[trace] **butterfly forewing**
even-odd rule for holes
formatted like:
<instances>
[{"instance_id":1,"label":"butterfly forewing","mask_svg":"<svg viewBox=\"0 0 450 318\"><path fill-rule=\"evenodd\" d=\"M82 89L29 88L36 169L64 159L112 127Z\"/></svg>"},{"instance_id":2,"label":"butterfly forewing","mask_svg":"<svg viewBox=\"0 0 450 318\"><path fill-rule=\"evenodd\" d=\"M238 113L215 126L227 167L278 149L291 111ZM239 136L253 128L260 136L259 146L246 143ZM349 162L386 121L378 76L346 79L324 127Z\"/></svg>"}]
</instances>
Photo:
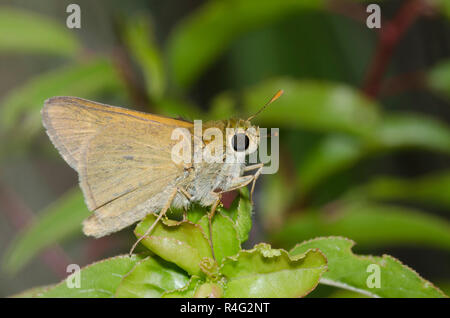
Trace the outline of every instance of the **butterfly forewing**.
<instances>
[{"instance_id":1,"label":"butterfly forewing","mask_svg":"<svg viewBox=\"0 0 450 318\"><path fill-rule=\"evenodd\" d=\"M77 165L80 158L80 152L86 142L103 127L112 123L121 123L132 126L134 122L140 122L159 123L171 126L190 128L192 127L192 123L160 116L130 110L98 103L75 97L66 97L54 97L46 100L42 113L43 123L52 142L71 167L77 170Z\"/></svg>"},{"instance_id":2,"label":"butterfly forewing","mask_svg":"<svg viewBox=\"0 0 450 318\"><path fill-rule=\"evenodd\" d=\"M173 129L178 127L191 128L191 123L100 104L77 98L67 97L57 97L46 101L42 114L45 127L50 138L67 162L79 173L80 183L89 209L96 212L84 222L84 230L86 234L100 237L119 230L143 218L146 214L157 211L164 204L165 192L170 191L183 176L184 166L173 162L171 158L172 146L178 141L170 139Z\"/></svg>"},{"instance_id":3,"label":"butterfly forewing","mask_svg":"<svg viewBox=\"0 0 450 318\"><path fill-rule=\"evenodd\" d=\"M81 186L90 209L95 209L121 196L125 196L139 188L149 184L158 189L164 189L170 181L183 174L183 165L176 164L171 158L171 150L176 140L171 140L171 133L174 127L155 123L141 123L135 122L131 130L127 125L115 124L107 126L100 130L85 146L78 166ZM167 140L163 143L155 142L157 140Z\"/></svg>"}]
</instances>

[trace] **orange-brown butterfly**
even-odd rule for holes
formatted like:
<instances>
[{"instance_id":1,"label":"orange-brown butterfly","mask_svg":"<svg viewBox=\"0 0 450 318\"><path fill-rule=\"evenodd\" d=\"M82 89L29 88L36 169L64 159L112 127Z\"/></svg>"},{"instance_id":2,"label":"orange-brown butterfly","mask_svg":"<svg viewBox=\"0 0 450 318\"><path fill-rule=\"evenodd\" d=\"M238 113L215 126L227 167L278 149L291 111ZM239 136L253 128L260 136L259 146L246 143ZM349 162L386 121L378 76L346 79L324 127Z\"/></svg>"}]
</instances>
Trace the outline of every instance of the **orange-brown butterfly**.
<instances>
[{"instance_id":1,"label":"orange-brown butterfly","mask_svg":"<svg viewBox=\"0 0 450 318\"><path fill-rule=\"evenodd\" d=\"M47 100L41 113L47 133L53 143L67 163L78 172L80 184L87 206L94 213L82 223L84 233L98 238L120 230L142 219L149 213L159 213L157 220L146 234L148 234L170 207L188 209L192 202L197 202L204 206L211 206L211 218L220 201L220 193L246 186L253 182L252 188L262 169L262 164L247 165L243 163L211 162L174 162L171 152L178 141L172 138L173 129L182 128L194 134L194 123L102 104L75 97L54 97ZM259 128L251 125L249 120L237 119L205 122L202 129L214 126L224 132L227 127L236 128L236 134L224 142L238 153L252 147L256 149L259 142ZM237 134L245 138L242 148L236 144ZM283 91L279 91L261 110L280 96ZM257 171L252 175L243 175L248 171ZM254 133L246 132L252 127Z\"/></svg>"}]
</instances>

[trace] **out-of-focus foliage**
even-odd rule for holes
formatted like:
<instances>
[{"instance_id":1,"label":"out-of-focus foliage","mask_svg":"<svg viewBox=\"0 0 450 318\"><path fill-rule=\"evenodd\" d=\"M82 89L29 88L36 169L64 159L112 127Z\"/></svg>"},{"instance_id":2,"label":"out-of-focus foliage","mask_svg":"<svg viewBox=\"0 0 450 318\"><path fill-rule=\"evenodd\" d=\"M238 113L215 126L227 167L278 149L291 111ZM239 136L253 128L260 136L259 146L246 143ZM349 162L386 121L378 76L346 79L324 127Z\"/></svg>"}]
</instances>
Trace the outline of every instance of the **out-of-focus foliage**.
<instances>
[{"instance_id":1,"label":"out-of-focus foliage","mask_svg":"<svg viewBox=\"0 0 450 318\"><path fill-rule=\"evenodd\" d=\"M187 87L219 56L236 37L255 28L264 26L282 18L303 10L322 8L324 2L320 0L307 0L303 1L291 0L276 2L268 0L256 0L242 1L236 0L226 1L214 0L206 4L184 21L179 24L170 38L168 55L174 80L181 86Z\"/></svg>"},{"instance_id":2,"label":"out-of-focus foliage","mask_svg":"<svg viewBox=\"0 0 450 318\"><path fill-rule=\"evenodd\" d=\"M63 68L46 74L42 74L31 80L27 83L13 91L2 100L1 119L1 126L6 132L13 131L14 133L31 137L42 130L40 111L45 100L51 96L83 96L90 98L97 96L109 91L119 93L123 90L123 86L111 62L105 59L88 61L88 63L78 64Z\"/></svg>"},{"instance_id":3,"label":"out-of-focus foliage","mask_svg":"<svg viewBox=\"0 0 450 318\"><path fill-rule=\"evenodd\" d=\"M275 91L277 87L282 87L285 93L272 108L258 115L257 120L263 125L272 124L273 126L324 132L343 132L358 136L364 136L373 130L379 119L379 111L377 105L352 88L338 83L334 83L306 81L298 81L290 79L272 79L250 89L244 96L242 104L246 107L245 111L250 114L255 113L261 106L261 97Z\"/></svg>"},{"instance_id":4,"label":"out-of-focus foliage","mask_svg":"<svg viewBox=\"0 0 450 318\"><path fill-rule=\"evenodd\" d=\"M154 36L151 32L151 27L148 21L144 16L140 18L135 18L124 26L124 38L127 45L134 57L138 62L145 76L147 92L157 102L163 95L166 87L166 83L164 67L161 55L154 39Z\"/></svg>"},{"instance_id":5,"label":"out-of-focus foliage","mask_svg":"<svg viewBox=\"0 0 450 318\"><path fill-rule=\"evenodd\" d=\"M406 201L432 205L446 208L450 207L450 172L444 171L439 173L428 175L413 179L408 179L385 176L378 176L366 184L358 188L354 189L349 193L349 197L353 195L360 198L365 197L368 199L382 201Z\"/></svg>"},{"instance_id":6,"label":"out-of-focus foliage","mask_svg":"<svg viewBox=\"0 0 450 318\"><path fill-rule=\"evenodd\" d=\"M431 69L429 73L427 78L429 86L433 89L442 94L448 97L450 96L450 61L447 60L440 63Z\"/></svg>"},{"instance_id":7,"label":"out-of-focus foliage","mask_svg":"<svg viewBox=\"0 0 450 318\"><path fill-rule=\"evenodd\" d=\"M273 240L285 246L291 246L300 241L316 236L340 235L351 238L365 246L398 245L426 246L446 249L450 249L450 225L439 218L422 213L409 208L360 202L344 203L337 202L335 207L326 207L319 211L303 211L302 215L288 219L284 228L276 233Z\"/></svg>"},{"instance_id":8,"label":"out-of-focus foliage","mask_svg":"<svg viewBox=\"0 0 450 318\"><path fill-rule=\"evenodd\" d=\"M444 14L446 14L449 19L450 17L450 2L446 0L441 0L437 1L440 6L440 8Z\"/></svg>"},{"instance_id":9,"label":"out-of-focus foliage","mask_svg":"<svg viewBox=\"0 0 450 318\"><path fill-rule=\"evenodd\" d=\"M72 58L79 54L82 49L82 45L73 33L66 28L62 28L60 24L53 20L44 16L30 12L6 7L0 8L0 52L5 53L52 54Z\"/></svg>"},{"instance_id":10,"label":"out-of-focus foliage","mask_svg":"<svg viewBox=\"0 0 450 318\"><path fill-rule=\"evenodd\" d=\"M39 218L34 221L25 228L22 233L19 233L15 239L5 257L6 261L3 265L5 270L11 273L18 273L29 260L44 248L50 246L56 242L71 236L81 233L81 222L90 215L85 204L81 191L77 188L69 192L53 203L50 207L39 213Z\"/></svg>"},{"instance_id":11,"label":"out-of-focus foliage","mask_svg":"<svg viewBox=\"0 0 450 318\"><path fill-rule=\"evenodd\" d=\"M448 160L450 153L450 128L444 118L397 108L397 101L369 98L361 87L377 38L365 27L332 11L328 1L214 0L201 5L175 25L162 44L157 40L156 21L145 15L130 15L118 23L118 37L129 61L118 60L116 52L92 52L68 29L45 16L23 10L0 7L0 54L36 54L62 57L64 63L52 70L37 74L0 98L0 157L8 159L11 149L20 147L22 157L30 153L34 142L43 136L40 113L44 100L56 95L70 95L101 101L104 96L162 114L190 119L222 119L234 116L246 118L255 113L280 88L285 94L254 119L262 127L280 127L280 170L277 174L264 176L258 185L255 200L260 235L282 248L290 248L301 241L290 253L263 244L244 250L252 224L251 205L246 191L228 208L220 208L213 221L211 237L217 244L211 249L208 239L210 235L205 209L193 206L184 222L166 220L157 226L153 235L141 241L152 253L129 258L120 256L93 264L83 269L83 290L69 290L64 281L56 285L33 290L16 296L169 297L217 295L237 297L258 296L303 296L314 287L322 276L322 282L380 297L442 297L443 293L392 257L359 256L352 253L351 240L331 237L308 241L319 236L339 235L347 237L365 249L392 246L419 246L449 252L450 225L447 217L434 215L428 208L450 209L450 186L448 170L439 170L413 178L400 177L376 170L379 158L415 151ZM40 251L57 243L64 243L81 234L81 221L88 213L79 190L63 195L40 214L37 219L18 234L3 259L3 268L12 273L18 272ZM448 58L424 70L424 85L433 93L450 100L450 70ZM195 87L222 58L227 70L223 75L226 91L209 87L211 97L200 109L195 98L201 88ZM383 267L383 288L375 292L366 286L366 267L370 261ZM150 215L135 228L138 237L152 224L156 216ZM432 8L449 17L448 1L442 1ZM129 74L134 72L143 83L130 81Z\"/></svg>"}]
</instances>

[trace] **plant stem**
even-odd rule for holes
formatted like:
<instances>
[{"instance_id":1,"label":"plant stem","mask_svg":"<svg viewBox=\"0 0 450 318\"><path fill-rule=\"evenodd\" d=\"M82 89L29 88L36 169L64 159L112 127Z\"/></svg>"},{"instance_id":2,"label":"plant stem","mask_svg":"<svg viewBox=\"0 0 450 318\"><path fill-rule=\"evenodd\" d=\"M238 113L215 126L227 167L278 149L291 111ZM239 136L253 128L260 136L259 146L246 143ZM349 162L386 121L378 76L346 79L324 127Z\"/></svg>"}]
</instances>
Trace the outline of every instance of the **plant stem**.
<instances>
[{"instance_id":1,"label":"plant stem","mask_svg":"<svg viewBox=\"0 0 450 318\"><path fill-rule=\"evenodd\" d=\"M376 98L381 88L381 82L393 55L394 50L402 37L408 29L425 10L426 6L425 2L422 0L406 0L393 20L384 23L379 33L379 41L376 50L365 79L363 91L368 96L372 98Z\"/></svg>"}]
</instances>

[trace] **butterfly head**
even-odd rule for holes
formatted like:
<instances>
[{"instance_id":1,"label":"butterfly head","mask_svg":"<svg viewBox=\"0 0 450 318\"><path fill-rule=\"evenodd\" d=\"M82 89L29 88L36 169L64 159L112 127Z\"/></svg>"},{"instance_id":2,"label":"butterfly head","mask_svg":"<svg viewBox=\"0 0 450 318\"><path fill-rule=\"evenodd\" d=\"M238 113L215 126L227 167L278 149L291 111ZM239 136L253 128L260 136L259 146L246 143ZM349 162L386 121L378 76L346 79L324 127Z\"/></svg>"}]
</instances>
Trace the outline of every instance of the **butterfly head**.
<instances>
[{"instance_id":1,"label":"butterfly head","mask_svg":"<svg viewBox=\"0 0 450 318\"><path fill-rule=\"evenodd\" d=\"M244 152L248 154L252 153L257 150L259 144L260 136L260 131L259 127L251 124L251 120L263 111L268 106L282 95L284 91L280 89L267 103L254 114L246 120L241 119L235 120L229 120L227 126L234 126L236 129L235 133L228 137L227 143L234 151L239 152Z\"/></svg>"},{"instance_id":2,"label":"butterfly head","mask_svg":"<svg viewBox=\"0 0 450 318\"><path fill-rule=\"evenodd\" d=\"M230 119L227 124L227 127L232 128L231 133L227 134L227 145L232 151L240 153L245 152L246 155L252 153L257 150L259 144L260 134L260 130L258 126L251 124L250 120L238 119Z\"/></svg>"}]
</instances>

